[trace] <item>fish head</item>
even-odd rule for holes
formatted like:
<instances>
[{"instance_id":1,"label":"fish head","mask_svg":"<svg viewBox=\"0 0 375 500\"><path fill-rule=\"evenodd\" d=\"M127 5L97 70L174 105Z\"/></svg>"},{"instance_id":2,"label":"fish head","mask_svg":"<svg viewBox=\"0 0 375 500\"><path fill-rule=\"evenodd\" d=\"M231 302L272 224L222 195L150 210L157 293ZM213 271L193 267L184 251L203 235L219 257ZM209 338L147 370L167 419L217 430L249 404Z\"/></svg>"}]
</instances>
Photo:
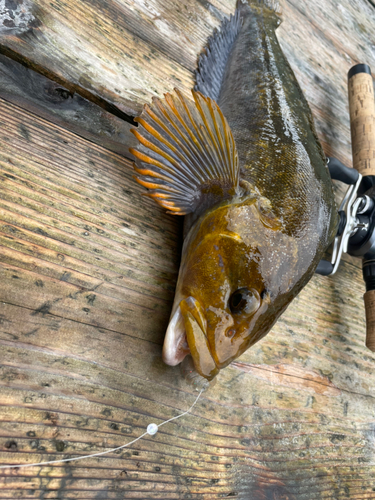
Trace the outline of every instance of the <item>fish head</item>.
<instances>
[{"instance_id":1,"label":"fish head","mask_svg":"<svg viewBox=\"0 0 375 500\"><path fill-rule=\"evenodd\" d=\"M241 202L225 203L207 212L193 226L184 243L182 259L171 320L167 330L163 351L163 359L167 364L176 365L188 354L192 355L196 369L204 378L211 379L223 368L266 334L294 296L293 291L295 282L293 260L296 256L296 242L284 235L281 222L259 197L251 197Z\"/></svg>"}]
</instances>

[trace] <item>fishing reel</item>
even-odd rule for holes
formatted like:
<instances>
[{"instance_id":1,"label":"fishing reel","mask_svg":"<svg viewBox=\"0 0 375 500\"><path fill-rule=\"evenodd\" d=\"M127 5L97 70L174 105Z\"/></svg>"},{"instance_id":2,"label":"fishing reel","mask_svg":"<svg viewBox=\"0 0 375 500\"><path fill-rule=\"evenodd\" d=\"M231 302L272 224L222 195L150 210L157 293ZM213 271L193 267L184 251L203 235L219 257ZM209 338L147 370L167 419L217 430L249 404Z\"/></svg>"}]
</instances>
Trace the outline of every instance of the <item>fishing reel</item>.
<instances>
[{"instance_id":1,"label":"fishing reel","mask_svg":"<svg viewBox=\"0 0 375 500\"><path fill-rule=\"evenodd\" d=\"M345 166L338 160L334 158L328 158L328 166L330 173L332 179L337 180L349 185L347 192L340 206L339 212L340 220L338 230L334 242L331 261L321 260L316 270L318 274L329 276L333 274L337 271L343 253L347 253L352 256L358 257L362 257L366 263L374 261L374 273L373 277L369 270L364 271L364 278L367 290L373 285L375 290L375 197L370 197L365 194L361 195L358 193L363 192L363 176L356 170Z\"/></svg>"},{"instance_id":2,"label":"fishing reel","mask_svg":"<svg viewBox=\"0 0 375 500\"><path fill-rule=\"evenodd\" d=\"M339 265L342 255L346 253L355 257L362 258L363 276L366 286L364 297L366 317L366 346L375 353L375 183L375 112L373 83L370 68L365 64L357 64L351 68L348 75L349 102L353 160L353 168L348 168L335 158L328 158L328 167L332 179L338 180L348 185L348 189L339 209L340 220L337 234L335 238L330 262L322 260L315 271L319 274L327 276L335 273Z\"/></svg>"}]
</instances>

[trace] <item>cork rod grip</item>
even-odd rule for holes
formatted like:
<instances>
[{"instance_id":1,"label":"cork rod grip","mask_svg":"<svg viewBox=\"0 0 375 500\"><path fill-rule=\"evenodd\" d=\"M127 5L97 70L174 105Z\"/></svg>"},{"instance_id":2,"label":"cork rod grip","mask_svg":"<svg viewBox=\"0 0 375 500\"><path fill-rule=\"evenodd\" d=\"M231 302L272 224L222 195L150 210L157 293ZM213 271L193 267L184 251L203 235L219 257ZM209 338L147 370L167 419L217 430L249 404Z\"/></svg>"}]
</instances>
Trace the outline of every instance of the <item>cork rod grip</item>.
<instances>
[{"instance_id":1,"label":"cork rod grip","mask_svg":"<svg viewBox=\"0 0 375 500\"><path fill-rule=\"evenodd\" d=\"M366 64L358 64L350 69L348 76L349 106L351 131L353 166L362 176L375 175L375 108L373 82L370 69Z\"/></svg>"}]
</instances>

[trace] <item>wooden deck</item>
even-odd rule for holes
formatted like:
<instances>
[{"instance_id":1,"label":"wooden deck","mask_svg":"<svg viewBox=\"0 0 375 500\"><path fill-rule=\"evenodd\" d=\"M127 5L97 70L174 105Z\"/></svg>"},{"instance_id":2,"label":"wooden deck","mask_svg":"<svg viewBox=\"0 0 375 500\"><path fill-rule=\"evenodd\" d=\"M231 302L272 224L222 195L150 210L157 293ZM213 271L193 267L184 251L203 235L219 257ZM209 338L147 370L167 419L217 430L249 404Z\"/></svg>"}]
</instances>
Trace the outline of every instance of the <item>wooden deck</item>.
<instances>
[{"instance_id":1,"label":"wooden deck","mask_svg":"<svg viewBox=\"0 0 375 500\"><path fill-rule=\"evenodd\" d=\"M143 433L148 423L162 421L186 410L197 396L176 368L167 367L161 360L161 348L173 298L181 244L181 219L164 214L152 201L140 196L142 189L134 182L129 153L131 121L146 101L177 86L186 92L191 88L198 54L223 17L234 11L234 0L109 0L105 2L74 0L8 0L0 13L0 464L29 463L89 454L125 444ZM333 278L315 276L265 338L219 374L216 383L205 392L191 414L162 427L155 437L146 437L130 447L105 456L65 464L21 469L0 469L0 499L192 499L286 500L375 499L375 355L366 349L361 262L347 257ZM285 20L278 31L279 40L311 105L324 151L351 166L351 156L346 73L354 63L365 62L375 70L375 6L369 0L280 0Z\"/></svg>"}]
</instances>

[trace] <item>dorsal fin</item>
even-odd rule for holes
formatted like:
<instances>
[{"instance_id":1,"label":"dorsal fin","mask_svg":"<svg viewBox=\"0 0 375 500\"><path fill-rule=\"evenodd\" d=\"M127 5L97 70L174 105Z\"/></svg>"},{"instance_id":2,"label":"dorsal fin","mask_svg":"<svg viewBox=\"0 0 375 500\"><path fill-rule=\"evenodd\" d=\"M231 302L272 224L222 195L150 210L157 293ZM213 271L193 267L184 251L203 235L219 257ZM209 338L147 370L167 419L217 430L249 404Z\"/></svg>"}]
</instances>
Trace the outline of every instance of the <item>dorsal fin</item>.
<instances>
[{"instance_id":1,"label":"dorsal fin","mask_svg":"<svg viewBox=\"0 0 375 500\"><path fill-rule=\"evenodd\" d=\"M139 148L129 150L136 158L135 169L138 174L137 181L151 190L147 194L171 213L182 215L204 209L211 205L234 195L237 191L239 180L239 173L237 149L229 126L220 109L212 99L205 97L198 92L192 91L194 102L186 98L176 89L172 94L166 94L163 100L154 98L151 106L145 105L140 117L136 118L140 127L131 130L140 142Z\"/></svg>"},{"instance_id":2,"label":"dorsal fin","mask_svg":"<svg viewBox=\"0 0 375 500\"><path fill-rule=\"evenodd\" d=\"M242 24L238 8L234 15L231 15L229 19L225 19L222 24L220 30L215 29L214 33L208 40L207 47L204 53L200 55L198 62L198 68L195 73L195 77L196 81L195 90L200 92L204 95L218 102L221 87L227 62L234 42Z\"/></svg>"}]
</instances>

